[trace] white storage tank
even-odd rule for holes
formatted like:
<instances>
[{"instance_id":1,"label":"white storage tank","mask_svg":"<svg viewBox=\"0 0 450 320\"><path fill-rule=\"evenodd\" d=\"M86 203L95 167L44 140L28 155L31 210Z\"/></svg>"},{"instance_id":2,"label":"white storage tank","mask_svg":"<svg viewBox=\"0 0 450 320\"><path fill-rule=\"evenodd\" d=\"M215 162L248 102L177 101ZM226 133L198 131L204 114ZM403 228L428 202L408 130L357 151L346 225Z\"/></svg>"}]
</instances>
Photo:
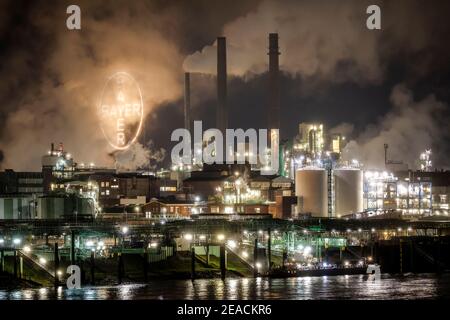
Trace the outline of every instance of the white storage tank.
<instances>
[{"instance_id":1,"label":"white storage tank","mask_svg":"<svg viewBox=\"0 0 450 320\"><path fill-rule=\"evenodd\" d=\"M319 168L306 168L304 169L300 169L296 171L295 184L295 194L298 198L298 213L310 213L314 216L323 217L328 217L327 174L326 170Z\"/></svg>"},{"instance_id":2,"label":"white storage tank","mask_svg":"<svg viewBox=\"0 0 450 320\"><path fill-rule=\"evenodd\" d=\"M334 175L335 206L335 215L344 215L357 212L361 212L363 209L363 174L361 170L357 169L337 169L333 171Z\"/></svg>"}]
</instances>

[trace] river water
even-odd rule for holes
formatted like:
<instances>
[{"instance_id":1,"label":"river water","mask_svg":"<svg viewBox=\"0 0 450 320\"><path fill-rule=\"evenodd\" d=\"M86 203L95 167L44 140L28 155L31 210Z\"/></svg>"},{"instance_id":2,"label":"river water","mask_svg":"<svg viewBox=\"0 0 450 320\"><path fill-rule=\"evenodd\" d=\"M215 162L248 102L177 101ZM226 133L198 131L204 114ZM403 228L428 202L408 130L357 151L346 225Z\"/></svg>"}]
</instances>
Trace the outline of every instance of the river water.
<instances>
[{"instance_id":1,"label":"river water","mask_svg":"<svg viewBox=\"0 0 450 320\"><path fill-rule=\"evenodd\" d=\"M450 299L450 273L438 276L434 274L409 274L402 276L394 276L384 273L379 280L368 281L366 276L359 275L287 278L285 279L251 278L225 279L224 283L221 279L198 279L193 282L189 280L168 280L154 281L147 284L127 284L111 286L84 287L80 289L50 288L9 290L0 290L0 300L102 300L175 299L186 299L190 300L211 299L227 300L244 299L268 300L273 299L295 300L314 299Z\"/></svg>"}]
</instances>

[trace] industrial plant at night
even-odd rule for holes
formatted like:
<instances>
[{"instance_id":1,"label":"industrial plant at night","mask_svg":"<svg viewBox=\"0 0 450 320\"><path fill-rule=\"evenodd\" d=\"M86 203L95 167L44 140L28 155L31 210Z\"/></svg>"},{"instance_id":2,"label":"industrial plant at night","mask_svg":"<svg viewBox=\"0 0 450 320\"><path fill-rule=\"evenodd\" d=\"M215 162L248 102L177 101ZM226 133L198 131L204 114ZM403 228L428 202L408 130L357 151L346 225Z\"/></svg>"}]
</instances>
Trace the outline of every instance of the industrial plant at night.
<instances>
[{"instance_id":1,"label":"industrial plant at night","mask_svg":"<svg viewBox=\"0 0 450 320\"><path fill-rule=\"evenodd\" d=\"M231 280L325 277L367 277L372 277L371 269L381 272L380 282L400 275L445 274L450 270L450 176L446 130L431 122L432 115L448 111L447 103L438 101L444 89L440 87L436 96L415 96L402 84L395 86L391 93L377 94L389 63L376 70L364 64L366 60L346 48L335 48L332 54L343 55L330 67L319 49L317 61L308 56L307 47L321 46L298 32L298 39L283 23L289 24L290 18L263 20L269 7L282 18L287 9L261 0L261 7L227 23L222 32L220 28L207 45L181 59L166 42L169 38L150 37L151 42L161 41L160 49L167 57L156 63L142 73L140 64L150 63L146 57L126 60L123 52L116 52L110 57L122 57L119 63L111 63L102 75L91 73L96 86L63 76L55 78L47 100L40 98L43 104L71 111L43 122L49 129L21 129L14 126L25 118L33 126L39 116L17 111L0 112L0 123L5 125L4 138L0 135L0 298L23 288L63 288L75 265L80 271L80 286L95 287L153 283L143 296L164 296L164 280L191 281L200 285L220 280L227 286ZM345 110L344 103L364 97L355 104L369 107L380 95L394 106L385 117L372 111L370 123L363 125L364 111ZM35 299L72 299L69 283L65 293L36 293ZM176 130L181 130L186 153L180 157L172 149ZM66 94L78 95L67 104L89 101L90 106L68 107L61 97ZM132 47L133 34L118 34L119 43ZM85 32L103 18L91 18L87 12ZM238 125L257 118L258 131ZM207 293L206 299L233 299L237 297ZM255 21L263 21L272 28L251 29ZM51 63L62 68L73 68L59 61L56 53ZM103 59L99 51L85 54L99 60ZM273 299L268 295L252 295L249 299ZM25 108L40 101L24 98ZM21 134L33 140L28 150ZM50 108L41 115L48 117L57 112ZM238 30L250 38L242 43ZM159 72L160 82L148 79ZM173 296L176 300L198 296L189 296ZM289 7L296 12L297 4L289 3ZM269 142L261 151L261 140ZM362 38L373 32L365 29ZM417 124L409 121L417 115ZM293 108L303 108L299 114Z\"/></svg>"}]
</instances>

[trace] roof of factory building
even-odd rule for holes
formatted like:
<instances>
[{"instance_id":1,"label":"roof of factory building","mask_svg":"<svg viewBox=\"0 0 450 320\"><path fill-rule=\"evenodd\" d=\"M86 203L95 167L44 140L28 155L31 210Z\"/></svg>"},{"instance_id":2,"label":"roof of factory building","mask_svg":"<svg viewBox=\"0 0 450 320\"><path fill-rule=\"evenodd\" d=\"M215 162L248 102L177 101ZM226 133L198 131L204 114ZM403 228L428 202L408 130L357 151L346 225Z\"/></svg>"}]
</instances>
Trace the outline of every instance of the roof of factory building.
<instances>
[{"instance_id":1,"label":"roof of factory building","mask_svg":"<svg viewBox=\"0 0 450 320\"><path fill-rule=\"evenodd\" d=\"M183 180L185 182L206 181L220 181L224 180L228 178L228 176L192 176L188 178Z\"/></svg>"},{"instance_id":2,"label":"roof of factory building","mask_svg":"<svg viewBox=\"0 0 450 320\"><path fill-rule=\"evenodd\" d=\"M147 203L146 204L154 203L156 202L164 204L177 204L194 205L195 203L194 201L181 199L177 199L177 198L173 196L168 196L170 197L158 198L153 198Z\"/></svg>"},{"instance_id":3,"label":"roof of factory building","mask_svg":"<svg viewBox=\"0 0 450 320\"><path fill-rule=\"evenodd\" d=\"M438 171L439 170L431 171L414 171L410 170L408 171L401 171L395 172L395 176L396 176L400 179L410 178L409 179L414 182L423 181L430 181L434 187L445 186L450 186L450 171L446 170L446 171L442 170Z\"/></svg>"}]
</instances>

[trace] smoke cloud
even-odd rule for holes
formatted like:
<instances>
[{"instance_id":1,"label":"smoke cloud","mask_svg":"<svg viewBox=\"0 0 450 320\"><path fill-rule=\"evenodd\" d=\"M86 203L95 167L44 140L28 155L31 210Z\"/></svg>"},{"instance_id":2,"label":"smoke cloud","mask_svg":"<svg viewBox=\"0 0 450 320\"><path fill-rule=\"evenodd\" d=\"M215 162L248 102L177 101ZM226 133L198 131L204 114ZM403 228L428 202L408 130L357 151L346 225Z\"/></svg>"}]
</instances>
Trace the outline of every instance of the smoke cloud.
<instances>
[{"instance_id":1,"label":"smoke cloud","mask_svg":"<svg viewBox=\"0 0 450 320\"><path fill-rule=\"evenodd\" d=\"M366 29L366 8L374 1L271 1L265 0L253 11L225 25L222 32L227 39L228 72L233 75L250 77L255 74L264 73L267 69L268 33L277 32L280 38L280 68L290 75L308 79L305 85L311 86L311 82L319 84L350 82L361 84L379 84L383 79L386 67L393 55L405 54L414 55L444 39L433 35L442 35L442 30L439 26L439 22L446 17L430 17L428 8L414 1L377 2L382 10L382 33ZM216 42L186 57L183 66L186 71L216 74ZM425 71L431 59L424 58L420 64L414 63L414 67Z\"/></svg>"},{"instance_id":2,"label":"smoke cloud","mask_svg":"<svg viewBox=\"0 0 450 320\"><path fill-rule=\"evenodd\" d=\"M113 151L101 132L96 112L101 92L106 80L117 71L125 71L132 75L140 85L143 93L145 116L149 115L159 104L179 98L182 92L182 84L180 77L182 57L177 47L165 37L160 28L159 22L167 17L151 10L144 2L137 2L120 1L106 4L88 1L79 3L82 10L82 22L80 31L69 31L66 27L65 3L60 2L51 5L44 14L39 6L30 9L29 16L41 39L42 47L32 48L33 44L26 44L25 50L16 50L7 57L8 63L2 73L3 81L0 91L0 101L8 101L2 112L7 114L0 139L0 148L4 153L3 168L13 168L17 170L39 169L41 155L45 154L51 141L63 143L78 162L92 162L104 165L114 165L114 160L108 155ZM121 159L133 152L143 152L144 156L136 154L133 161L141 166L143 159L153 158L149 150L144 151L142 145L137 145L124 155L113 153ZM37 68L29 63L36 58L31 55L41 55L42 63ZM18 98L14 99L10 97L12 91ZM33 35L24 34L25 39ZM24 83L22 79L31 79Z\"/></svg>"},{"instance_id":3,"label":"smoke cloud","mask_svg":"<svg viewBox=\"0 0 450 320\"><path fill-rule=\"evenodd\" d=\"M364 132L356 139L349 142L343 150L343 156L344 160L358 159L363 162L366 168L379 169L384 169L384 144L389 143L388 156L389 160L402 161L411 169L418 169L417 163L420 153L432 147L434 162L438 164L448 164L445 139L449 139L450 133L447 126L450 120L446 111L448 106L437 100L434 95L430 95L419 101L414 100L413 92L403 84L395 86L390 97L393 109L382 118L374 125L368 126Z\"/></svg>"},{"instance_id":4,"label":"smoke cloud","mask_svg":"<svg viewBox=\"0 0 450 320\"><path fill-rule=\"evenodd\" d=\"M139 143L135 143L126 150L121 152L117 152L114 154L115 158L115 165L116 169L121 170L128 170L135 171L133 170L143 169L152 170L156 169L156 164L161 162L165 159L166 151L162 148L155 150L154 145L151 141L145 146Z\"/></svg>"}]
</instances>

